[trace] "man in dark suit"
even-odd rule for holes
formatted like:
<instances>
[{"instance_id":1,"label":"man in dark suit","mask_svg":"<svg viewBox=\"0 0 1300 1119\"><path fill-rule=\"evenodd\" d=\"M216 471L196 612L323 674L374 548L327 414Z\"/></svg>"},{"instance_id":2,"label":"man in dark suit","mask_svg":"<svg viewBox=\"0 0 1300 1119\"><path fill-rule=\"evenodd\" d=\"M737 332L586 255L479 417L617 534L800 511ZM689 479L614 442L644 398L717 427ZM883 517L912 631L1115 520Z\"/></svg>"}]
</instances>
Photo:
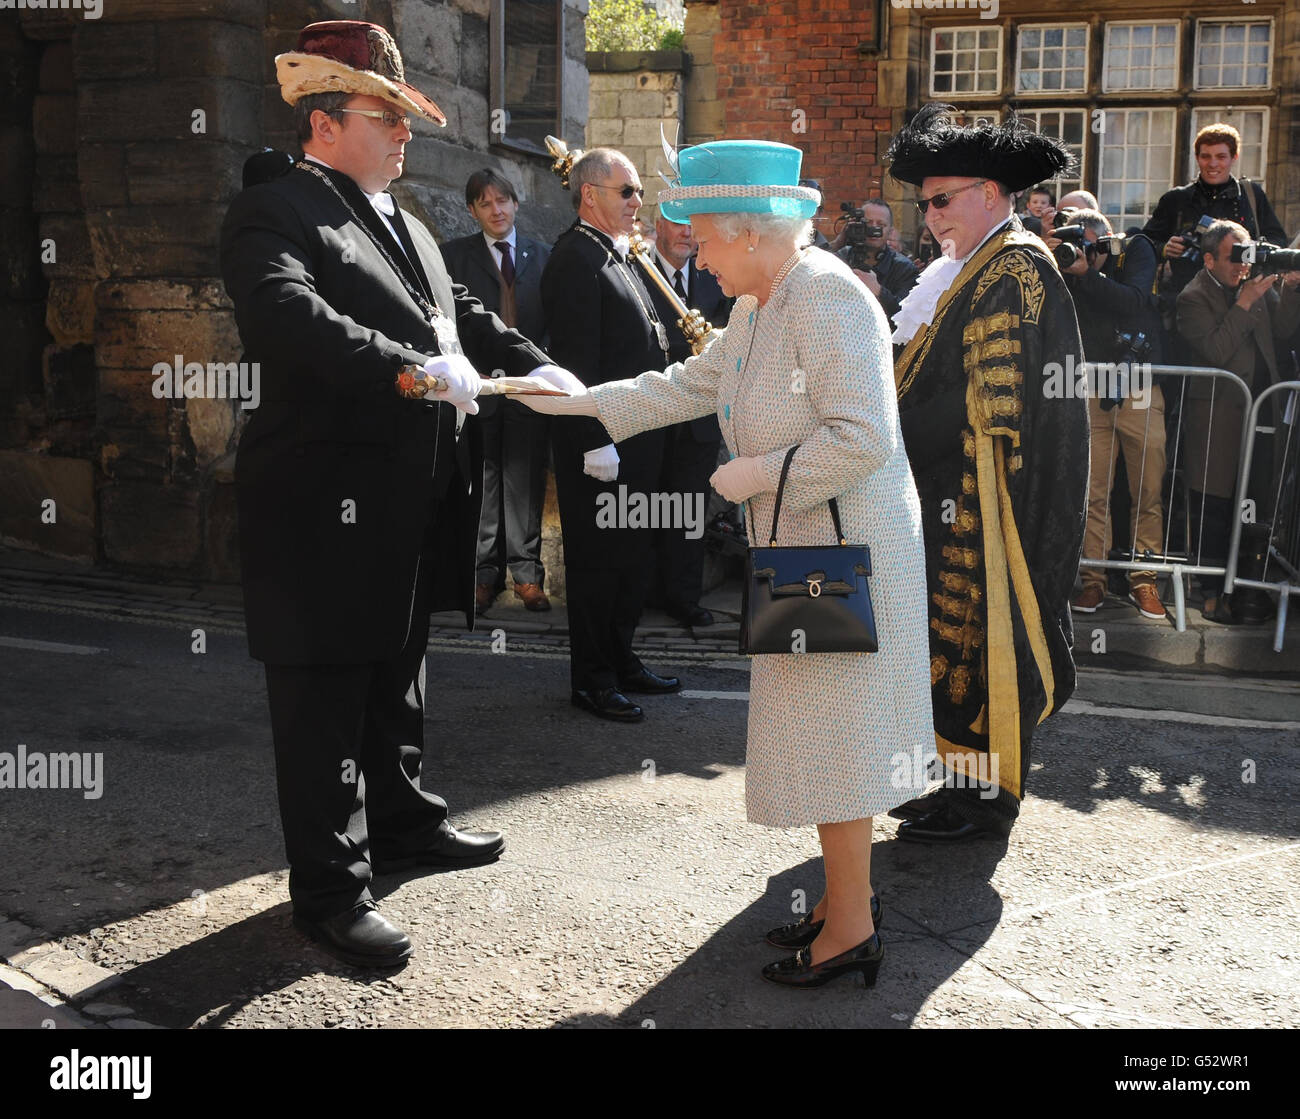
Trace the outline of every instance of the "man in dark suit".
<instances>
[{"instance_id":1,"label":"man in dark suit","mask_svg":"<svg viewBox=\"0 0 1300 1119\"><path fill-rule=\"evenodd\" d=\"M701 605L705 545L704 524L710 489L708 479L717 467L721 433L715 414L664 428L664 456L657 489L663 493L684 493L683 509L700 511L697 526L660 528L656 542L655 596L660 599L666 612L688 627L713 625L713 615ZM696 309L714 326L725 326L732 301L726 298L711 272L697 270L694 260L695 245L689 224L676 224L660 216L656 219L655 264L686 307ZM657 314L668 330L670 361L683 362L693 354L689 342L677 323L679 315L665 295L652 283L651 292Z\"/></svg>"},{"instance_id":2,"label":"man in dark suit","mask_svg":"<svg viewBox=\"0 0 1300 1119\"><path fill-rule=\"evenodd\" d=\"M543 590L544 575L541 559L541 527L546 478L549 418L503 397L488 396L479 401L479 421L484 443L484 476L475 595L477 612L484 613L504 587L505 567L509 567L515 594L531 612L550 610L550 603ZM545 326L540 297L540 279L550 248L517 232L518 197L510 181L489 168L471 174L466 186L466 204L482 231L446 243L440 248L452 278L463 285L488 309L539 346L545 347Z\"/></svg>"},{"instance_id":3,"label":"man in dark suit","mask_svg":"<svg viewBox=\"0 0 1300 1119\"><path fill-rule=\"evenodd\" d=\"M573 704L600 717L625 722L640 722L644 712L625 693L657 694L680 690L680 680L660 677L646 669L632 651L632 638L642 609L653 530L601 515L603 510L629 507L617 499L620 492L650 496L656 488L663 455L663 432L645 432L614 447L598 419L566 416L552 426L553 457L564 542ZM637 264L628 259L628 240L644 193L634 166L619 152L598 147L574 162L569 182L579 220L556 241L542 278L542 298L552 356L588 386L629 377L668 365L668 340Z\"/></svg>"},{"instance_id":4,"label":"man in dark suit","mask_svg":"<svg viewBox=\"0 0 1300 1119\"><path fill-rule=\"evenodd\" d=\"M473 422L459 430L482 384L472 364L523 376L546 364L546 356L449 280L433 237L384 192L402 170L411 114L442 124L438 106L404 82L401 59L388 32L372 24L337 20L305 27L297 51L276 58L282 97L293 106L305 160L281 177L247 188L232 203L222 231L221 269L248 359L260 364L264 393L241 438L236 470L243 584L250 651L265 667L295 926L340 959L362 966L393 966L410 956L411 941L376 912L368 887L373 872L423 865L456 868L493 861L504 848L500 832L460 833L449 825L447 803L421 789L426 644L430 610L463 609L471 626L482 448Z\"/></svg>"}]
</instances>

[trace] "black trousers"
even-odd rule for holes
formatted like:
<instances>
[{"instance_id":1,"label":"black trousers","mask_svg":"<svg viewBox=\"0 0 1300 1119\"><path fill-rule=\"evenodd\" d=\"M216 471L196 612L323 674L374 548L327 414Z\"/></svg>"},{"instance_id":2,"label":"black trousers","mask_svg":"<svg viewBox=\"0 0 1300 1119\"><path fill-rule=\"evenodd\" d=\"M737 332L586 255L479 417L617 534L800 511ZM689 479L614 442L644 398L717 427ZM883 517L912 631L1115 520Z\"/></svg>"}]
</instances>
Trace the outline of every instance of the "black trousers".
<instances>
[{"instance_id":1,"label":"black trousers","mask_svg":"<svg viewBox=\"0 0 1300 1119\"><path fill-rule=\"evenodd\" d=\"M391 661L351 665L265 665L276 765L278 796L290 875L289 888L295 914L309 921L323 920L370 900L371 858L400 855L425 847L446 823L447 802L419 788L424 740L425 657L428 638L430 589L436 572L430 571L426 553L421 562L409 636L402 650Z\"/></svg>"},{"instance_id":2,"label":"black trousers","mask_svg":"<svg viewBox=\"0 0 1300 1119\"><path fill-rule=\"evenodd\" d=\"M708 480L716 468L720 440L697 441L692 434L689 422L666 427L663 463L658 489L665 494L684 494L685 506L692 515L697 508L700 513L697 538L688 537L684 528L660 528L656 535L654 597L660 599L671 609L697 605L702 595L705 544L703 530L707 520L707 510L710 488Z\"/></svg>"},{"instance_id":3,"label":"black trousers","mask_svg":"<svg viewBox=\"0 0 1300 1119\"><path fill-rule=\"evenodd\" d=\"M544 573L540 557L547 460L549 417L533 412L518 402L500 397L481 397L479 403L484 445L484 478L477 561L476 583L502 589L507 568L516 583L544 583Z\"/></svg>"},{"instance_id":4,"label":"black trousers","mask_svg":"<svg viewBox=\"0 0 1300 1119\"><path fill-rule=\"evenodd\" d=\"M582 473L583 453L562 436L562 423L553 427L554 466L564 542L566 594L571 646L571 687L577 691L616 687L619 678L636 674L643 666L632 650L633 635L642 610L652 557L653 533L649 527L624 528L599 516L600 509L616 509L621 489L628 495L653 493L662 459L662 434L656 430L632 437L616 446L621 459L617 481L606 484Z\"/></svg>"}]
</instances>

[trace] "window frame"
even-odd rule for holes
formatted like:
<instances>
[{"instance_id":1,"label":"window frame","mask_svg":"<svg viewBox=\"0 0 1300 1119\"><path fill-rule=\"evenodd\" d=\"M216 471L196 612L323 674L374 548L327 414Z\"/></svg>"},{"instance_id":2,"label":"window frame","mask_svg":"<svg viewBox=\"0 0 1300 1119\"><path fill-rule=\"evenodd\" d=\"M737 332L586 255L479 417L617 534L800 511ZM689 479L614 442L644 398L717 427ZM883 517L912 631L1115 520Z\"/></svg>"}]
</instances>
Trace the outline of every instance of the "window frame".
<instances>
[{"instance_id":1,"label":"window frame","mask_svg":"<svg viewBox=\"0 0 1300 1119\"><path fill-rule=\"evenodd\" d=\"M1002 96L1004 81L1006 28L1000 24L990 25L986 23L974 25L948 25L931 27L927 64L929 72L928 83L931 99L945 98L953 102L957 99L976 100L983 98L996 98ZM996 87L990 90L974 89L967 91L953 89L938 92L935 88L936 71L935 66L935 42L938 34L950 32L954 34L962 31L997 32L997 58L995 66ZM980 71L978 65L972 73L977 81ZM954 86L956 75L960 72L953 69ZM976 54L980 51L977 38ZM954 42L953 55L957 53Z\"/></svg>"},{"instance_id":2,"label":"window frame","mask_svg":"<svg viewBox=\"0 0 1300 1119\"><path fill-rule=\"evenodd\" d=\"M1158 187L1158 194L1166 193L1172 184L1176 165L1178 114L1177 108L1165 105L1126 105L1106 109L1107 115L1142 113L1151 114L1168 114L1169 121L1168 164L1164 169L1163 184ZM1120 205L1108 205L1105 197L1105 134L1103 131L1098 147L1095 183L1097 196L1103 212L1113 215L1122 225L1135 224L1124 219L1128 213L1121 198ZM1143 181L1149 184L1160 184L1160 177L1147 177ZM1158 198L1151 202L1152 210L1143 216L1143 225L1153 211ZM1111 181L1126 184L1133 181L1125 176Z\"/></svg>"},{"instance_id":3,"label":"window frame","mask_svg":"<svg viewBox=\"0 0 1300 1119\"><path fill-rule=\"evenodd\" d=\"M513 152L551 158L543 145L538 145L525 138L511 138L508 127L499 135L494 131L492 123L498 112L509 114L505 101L506 11L509 5L506 0L491 0L488 22L489 83L488 96L488 143L490 147L503 148ZM560 136L564 133L567 12L565 0L551 0L556 13L556 78L555 82L556 118L550 134Z\"/></svg>"},{"instance_id":4,"label":"window frame","mask_svg":"<svg viewBox=\"0 0 1300 1119\"><path fill-rule=\"evenodd\" d=\"M1137 20L1109 20L1104 23L1102 43L1101 92L1105 94L1115 93L1134 94L1177 91L1180 87L1180 78L1182 54L1183 21L1178 19L1147 19ZM1111 86L1109 79L1109 68L1106 63L1106 58L1110 51L1110 30L1115 27L1157 27L1162 25L1175 27L1173 72L1173 85L1166 87L1153 85L1141 87L1123 86Z\"/></svg>"},{"instance_id":5,"label":"window frame","mask_svg":"<svg viewBox=\"0 0 1300 1119\"><path fill-rule=\"evenodd\" d=\"M1078 186L1071 189L1085 189L1088 181L1087 173L1089 165L1089 138L1091 123L1091 110L1088 106L1035 104L1018 111L1018 115L1024 119L1033 114L1036 133L1040 131L1042 113L1076 113L1081 116L1083 125L1082 135L1077 152L1079 165L1077 173L1067 181L1073 182L1077 181ZM1058 199L1061 195L1060 186L1060 178L1048 181L1055 185Z\"/></svg>"},{"instance_id":6,"label":"window frame","mask_svg":"<svg viewBox=\"0 0 1300 1119\"><path fill-rule=\"evenodd\" d=\"M1075 22L1043 22L1023 24L1017 27L1014 74L1012 80L1015 97L1045 98L1086 95L1089 91L1091 36L1091 24ZM1085 31L1084 45L1083 83L1080 88L1065 88L1053 90L1027 90L1021 88L1020 79L1022 68L1021 62L1024 48L1023 36L1025 31L1053 29L1071 30L1081 28ZM1063 50L1072 48L1062 47Z\"/></svg>"},{"instance_id":7,"label":"window frame","mask_svg":"<svg viewBox=\"0 0 1300 1119\"><path fill-rule=\"evenodd\" d=\"M1254 18L1220 17L1197 18L1191 64L1192 89L1198 91L1241 91L1250 92L1267 90L1273 87L1274 66L1277 52L1277 31L1276 20L1271 14ZM1200 85L1200 63L1201 33L1203 25L1212 24L1267 24L1269 28L1269 51L1266 77L1263 85ZM1249 63L1243 60L1243 79Z\"/></svg>"}]
</instances>

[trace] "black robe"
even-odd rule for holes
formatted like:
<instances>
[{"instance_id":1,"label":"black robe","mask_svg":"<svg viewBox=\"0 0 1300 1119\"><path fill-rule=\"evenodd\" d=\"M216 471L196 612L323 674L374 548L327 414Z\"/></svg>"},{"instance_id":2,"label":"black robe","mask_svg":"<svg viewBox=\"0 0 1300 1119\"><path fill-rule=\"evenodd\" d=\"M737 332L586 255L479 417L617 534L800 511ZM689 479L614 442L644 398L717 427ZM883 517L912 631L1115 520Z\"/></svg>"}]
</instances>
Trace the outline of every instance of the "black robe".
<instances>
[{"instance_id":1,"label":"black robe","mask_svg":"<svg viewBox=\"0 0 1300 1119\"><path fill-rule=\"evenodd\" d=\"M932 324L917 333L895 361L901 423L922 506L930 612L931 677L938 749L951 770L979 771L991 780L995 755L997 797L955 797L957 809L972 817L992 813L1004 821L1015 818L1029 764L1031 730L1071 696L1075 682L1069 601L1081 551L1089 474L1088 409L1070 374L1083 359L1074 306L1051 255L1015 221L994 236L968 261L937 306Z\"/></svg>"}]
</instances>

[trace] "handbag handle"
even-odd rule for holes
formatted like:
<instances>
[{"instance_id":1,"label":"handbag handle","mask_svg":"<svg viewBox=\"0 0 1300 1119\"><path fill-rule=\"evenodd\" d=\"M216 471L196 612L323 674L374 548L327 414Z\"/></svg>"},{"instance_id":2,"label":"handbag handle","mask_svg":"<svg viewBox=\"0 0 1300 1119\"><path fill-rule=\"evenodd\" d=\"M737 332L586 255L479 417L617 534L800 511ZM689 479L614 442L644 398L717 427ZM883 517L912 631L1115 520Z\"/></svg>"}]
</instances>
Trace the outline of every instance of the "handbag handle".
<instances>
[{"instance_id":1,"label":"handbag handle","mask_svg":"<svg viewBox=\"0 0 1300 1119\"><path fill-rule=\"evenodd\" d=\"M769 546L775 547L777 542L777 526L787 477L794 454L800 448L798 443L789 449L784 459L775 501ZM836 500L833 496L828 502L836 536L841 546L848 546L843 532Z\"/></svg>"}]
</instances>

